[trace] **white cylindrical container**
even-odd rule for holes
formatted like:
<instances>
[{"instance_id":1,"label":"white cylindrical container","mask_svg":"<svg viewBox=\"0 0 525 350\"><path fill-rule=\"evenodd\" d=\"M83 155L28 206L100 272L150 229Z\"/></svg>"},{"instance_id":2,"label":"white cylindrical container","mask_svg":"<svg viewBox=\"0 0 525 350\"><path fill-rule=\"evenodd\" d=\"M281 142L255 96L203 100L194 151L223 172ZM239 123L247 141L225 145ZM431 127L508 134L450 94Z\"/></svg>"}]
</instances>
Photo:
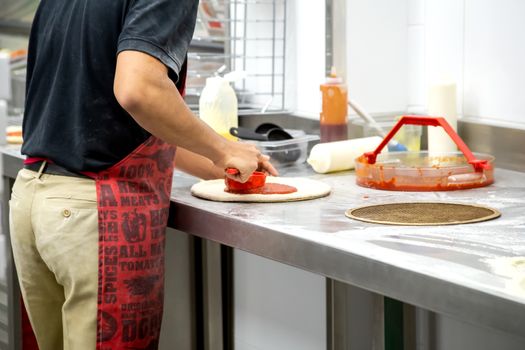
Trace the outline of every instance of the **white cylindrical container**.
<instances>
[{"instance_id":1,"label":"white cylindrical container","mask_svg":"<svg viewBox=\"0 0 525 350\"><path fill-rule=\"evenodd\" d=\"M457 119L456 96L456 84L452 82L445 82L431 86L429 92L429 98L428 115L434 117L444 117L454 130L457 131ZM457 151L457 147L450 137L446 133L442 127L428 127L428 150L432 153L453 152Z\"/></svg>"},{"instance_id":2,"label":"white cylindrical container","mask_svg":"<svg viewBox=\"0 0 525 350\"><path fill-rule=\"evenodd\" d=\"M235 140L235 137L231 135L229 131L231 127L238 127L238 104L236 95L228 80L222 77L213 77L207 78L206 83L199 100L199 114L200 118L221 135L230 140Z\"/></svg>"},{"instance_id":3,"label":"white cylindrical container","mask_svg":"<svg viewBox=\"0 0 525 350\"><path fill-rule=\"evenodd\" d=\"M326 143L321 143L314 146L307 161L317 173L326 173L353 169L355 166L355 159L362 155L363 153L376 150L375 149L383 139L377 136L369 137ZM388 152L387 146L381 152Z\"/></svg>"}]
</instances>

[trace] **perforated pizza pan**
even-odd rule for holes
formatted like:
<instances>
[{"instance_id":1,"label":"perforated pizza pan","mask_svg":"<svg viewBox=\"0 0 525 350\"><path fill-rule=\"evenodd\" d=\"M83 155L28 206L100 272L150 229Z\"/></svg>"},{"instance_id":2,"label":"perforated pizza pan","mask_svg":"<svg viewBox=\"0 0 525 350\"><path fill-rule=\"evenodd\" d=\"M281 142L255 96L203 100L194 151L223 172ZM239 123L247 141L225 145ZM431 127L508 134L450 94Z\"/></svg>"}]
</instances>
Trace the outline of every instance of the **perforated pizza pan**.
<instances>
[{"instance_id":1,"label":"perforated pizza pan","mask_svg":"<svg viewBox=\"0 0 525 350\"><path fill-rule=\"evenodd\" d=\"M449 225L473 223L491 220L500 216L501 214L498 210L488 207L483 206L458 203L438 202L410 202L406 203L393 203L367 206L346 210L346 216L353 219L366 222L391 225L425 226L442 225Z\"/></svg>"}]
</instances>

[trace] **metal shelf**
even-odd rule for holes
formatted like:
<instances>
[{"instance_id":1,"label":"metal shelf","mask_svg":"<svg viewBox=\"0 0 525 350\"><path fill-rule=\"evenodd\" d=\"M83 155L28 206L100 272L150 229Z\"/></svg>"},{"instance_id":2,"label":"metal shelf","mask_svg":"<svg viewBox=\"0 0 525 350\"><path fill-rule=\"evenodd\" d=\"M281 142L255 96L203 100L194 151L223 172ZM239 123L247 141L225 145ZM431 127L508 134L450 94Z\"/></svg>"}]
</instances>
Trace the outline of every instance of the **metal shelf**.
<instances>
[{"instance_id":1,"label":"metal shelf","mask_svg":"<svg viewBox=\"0 0 525 350\"><path fill-rule=\"evenodd\" d=\"M220 53L224 52L224 42L217 40L209 38L198 37L194 37L191 42L190 45L190 50L194 49L199 50L204 50L207 52L213 52Z\"/></svg>"},{"instance_id":2,"label":"metal shelf","mask_svg":"<svg viewBox=\"0 0 525 350\"><path fill-rule=\"evenodd\" d=\"M286 48L286 36L287 0L201 0L201 6L204 2L212 8L210 13L201 7L197 21L201 25L198 34L203 37L195 37L193 42L205 41L214 41L215 46L193 46L203 50L190 51L188 58L189 62L188 85L186 92L186 99L193 111L197 110L199 96L207 78L215 75L217 71L223 70L223 74L232 71L242 71L246 73L246 79L233 83L239 99L239 113L245 110L241 105L252 111L285 110ZM218 50L208 50L214 47ZM216 46L221 46L221 50Z\"/></svg>"},{"instance_id":3,"label":"metal shelf","mask_svg":"<svg viewBox=\"0 0 525 350\"><path fill-rule=\"evenodd\" d=\"M14 20L6 20L0 19L0 32L4 34L23 36L29 36L31 29L31 23Z\"/></svg>"},{"instance_id":4,"label":"metal shelf","mask_svg":"<svg viewBox=\"0 0 525 350\"><path fill-rule=\"evenodd\" d=\"M235 89L248 92L240 94L240 103L251 103L256 111L270 100L270 109L285 109L285 88L286 68L285 64L286 48L286 24L287 0L201 0L201 3L206 3L210 6L216 6L211 15L200 8L197 20L201 26L201 30L196 31L189 48L189 68L187 93L192 100L198 99L207 77L213 76L223 65L227 68L223 73L235 70L246 71L247 77L244 81L235 83ZM12 18L0 20L0 32L11 35L30 36L31 23L23 20L32 14L27 4L23 9L19 4L12 8L18 9L16 17L13 11L9 12Z\"/></svg>"}]
</instances>

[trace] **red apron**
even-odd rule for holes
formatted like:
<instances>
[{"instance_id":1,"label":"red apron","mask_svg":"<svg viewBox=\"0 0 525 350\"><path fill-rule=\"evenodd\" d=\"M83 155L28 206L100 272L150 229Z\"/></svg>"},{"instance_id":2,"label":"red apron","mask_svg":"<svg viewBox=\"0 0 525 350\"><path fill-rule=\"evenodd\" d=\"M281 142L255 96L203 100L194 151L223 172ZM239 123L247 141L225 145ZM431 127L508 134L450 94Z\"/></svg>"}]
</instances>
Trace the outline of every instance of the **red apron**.
<instances>
[{"instance_id":1,"label":"red apron","mask_svg":"<svg viewBox=\"0 0 525 350\"><path fill-rule=\"evenodd\" d=\"M99 219L99 267L97 329L97 350L156 350L158 346L163 310L165 230L169 211L174 159L176 148L152 136L143 144L124 159L109 169L96 174L89 174L96 179ZM23 350L38 349L25 309L22 306L23 342ZM187 67L186 61L180 70L179 91L183 97Z\"/></svg>"},{"instance_id":2,"label":"red apron","mask_svg":"<svg viewBox=\"0 0 525 350\"><path fill-rule=\"evenodd\" d=\"M143 144L123 160L107 170L95 175L98 202L99 254L98 302L97 321L97 350L114 350L118 349L135 350L157 350L163 310L165 231L169 212L175 147L168 144L152 136ZM38 349L34 336L22 303L23 349L28 350Z\"/></svg>"},{"instance_id":3,"label":"red apron","mask_svg":"<svg viewBox=\"0 0 525 350\"><path fill-rule=\"evenodd\" d=\"M97 350L127 349L132 350L156 350L158 346L163 312L164 290L164 261L165 231L169 212L174 160L176 148L152 136L143 144L124 159L109 169L97 174L96 178L99 218L99 274L97 328ZM186 64L180 74L180 86L184 87ZM185 89L181 88L181 95Z\"/></svg>"},{"instance_id":4,"label":"red apron","mask_svg":"<svg viewBox=\"0 0 525 350\"><path fill-rule=\"evenodd\" d=\"M122 161L109 169L98 174L96 181L99 217L99 277L97 327L97 350L128 349L157 349L162 317L164 290L164 256L165 232L169 211L175 147L168 144L152 136L142 145Z\"/></svg>"},{"instance_id":5,"label":"red apron","mask_svg":"<svg viewBox=\"0 0 525 350\"><path fill-rule=\"evenodd\" d=\"M98 205L99 249L98 303L97 320L97 350L157 350L163 310L165 231L169 212L175 147L168 144L152 136L127 157L109 169L95 175ZM28 320L23 318L24 329L23 348L27 350L37 348Z\"/></svg>"}]
</instances>

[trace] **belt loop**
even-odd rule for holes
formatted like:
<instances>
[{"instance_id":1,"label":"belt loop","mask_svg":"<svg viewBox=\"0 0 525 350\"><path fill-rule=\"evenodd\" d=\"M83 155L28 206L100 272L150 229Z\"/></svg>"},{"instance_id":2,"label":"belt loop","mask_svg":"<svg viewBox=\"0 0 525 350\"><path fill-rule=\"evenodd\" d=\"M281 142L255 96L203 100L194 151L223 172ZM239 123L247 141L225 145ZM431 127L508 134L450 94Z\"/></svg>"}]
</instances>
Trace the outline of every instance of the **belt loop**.
<instances>
[{"instance_id":1,"label":"belt loop","mask_svg":"<svg viewBox=\"0 0 525 350\"><path fill-rule=\"evenodd\" d=\"M41 165L37 174L36 178L39 179L40 179L45 168L47 164L47 161L44 160Z\"/></svg>"}]
</instances>

